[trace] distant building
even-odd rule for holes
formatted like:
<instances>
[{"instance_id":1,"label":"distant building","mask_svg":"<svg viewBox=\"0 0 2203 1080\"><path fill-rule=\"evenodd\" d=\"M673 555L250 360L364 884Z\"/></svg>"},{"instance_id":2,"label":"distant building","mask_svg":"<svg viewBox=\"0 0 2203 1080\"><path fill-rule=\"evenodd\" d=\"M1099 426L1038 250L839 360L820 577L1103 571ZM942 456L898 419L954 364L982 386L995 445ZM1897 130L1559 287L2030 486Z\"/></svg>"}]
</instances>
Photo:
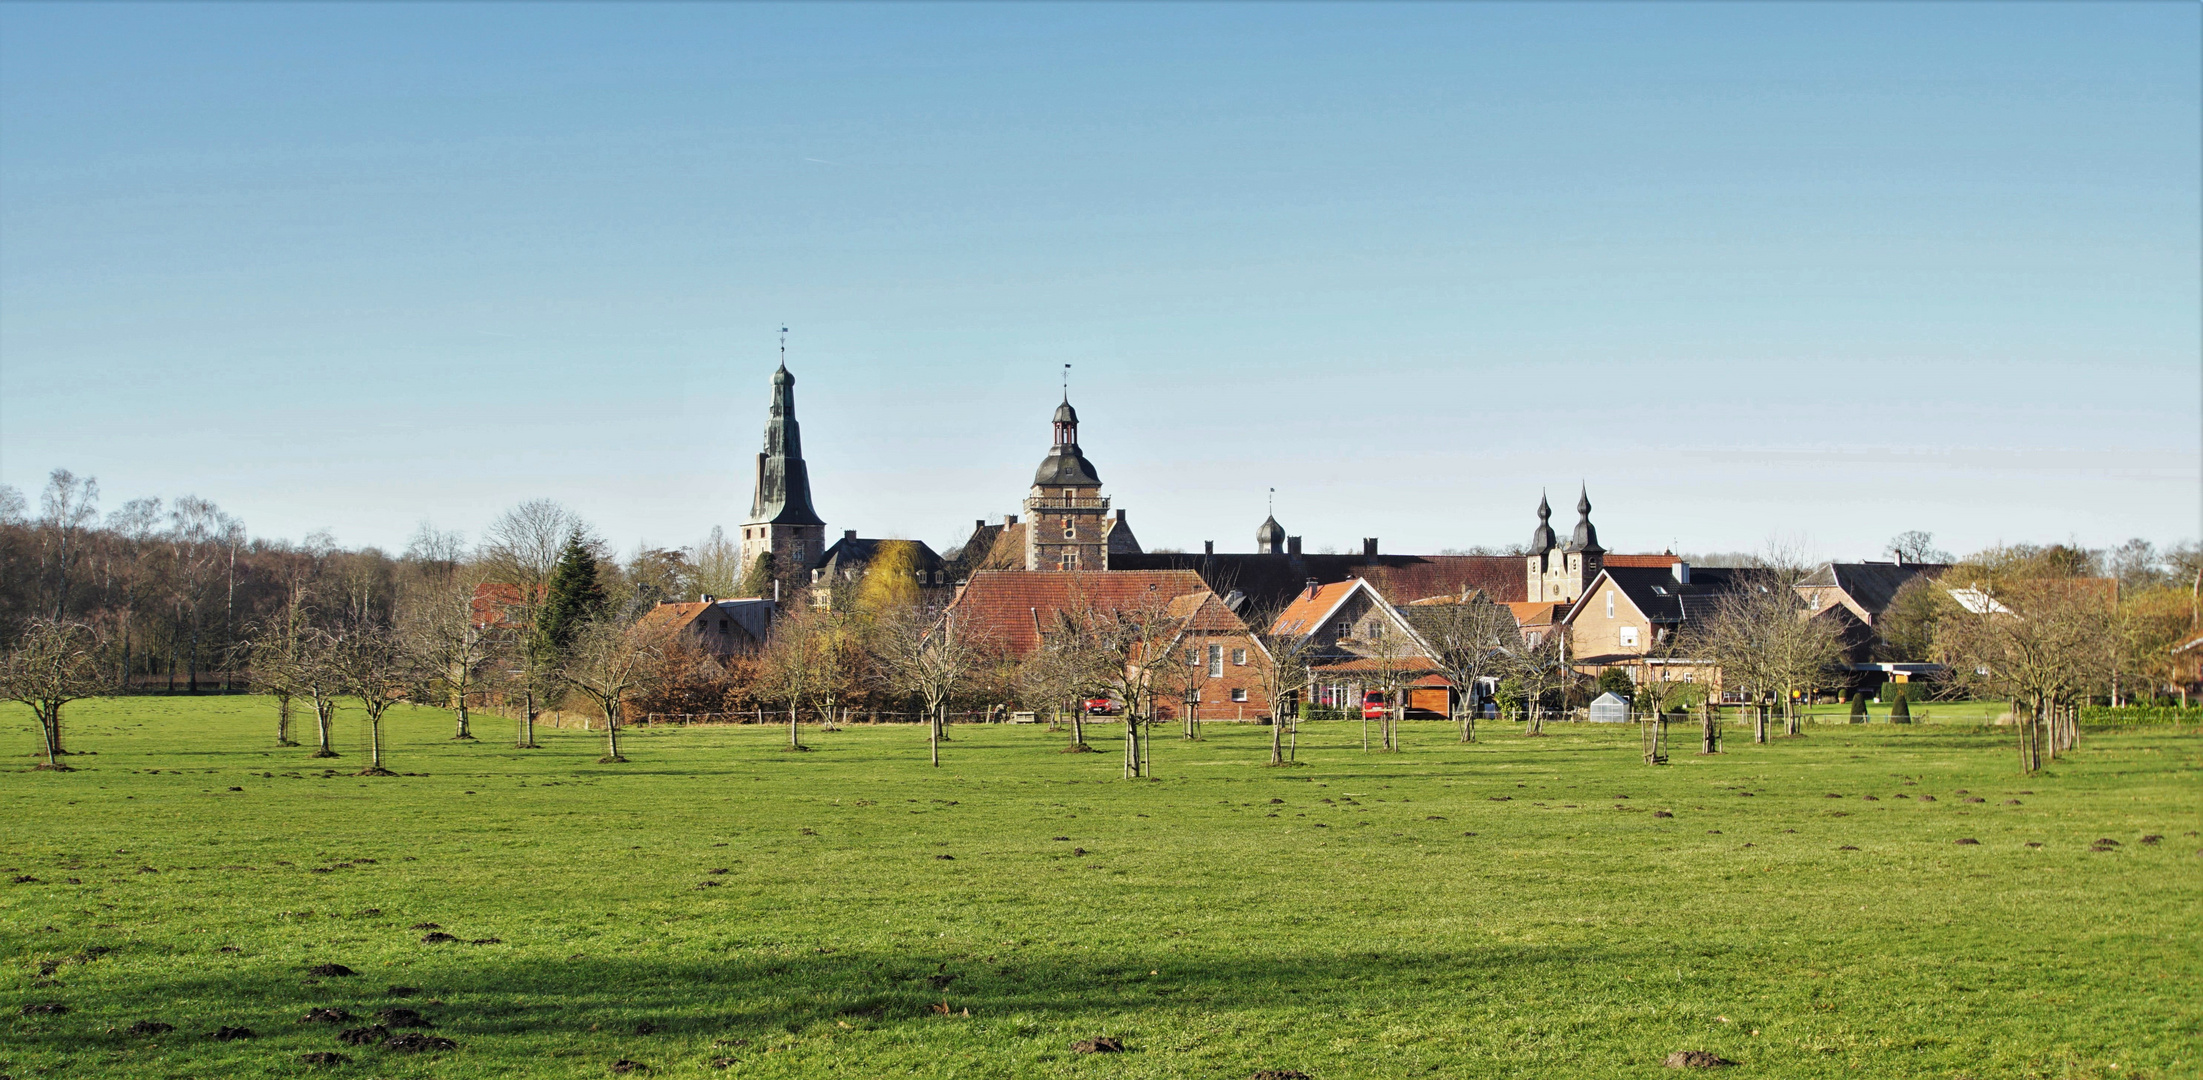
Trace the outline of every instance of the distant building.
<instances>
[{"instance_id":1,"label":"distant building","mask_svg":"<svg viewBox=\"0 0 2203 1080\"><path fill-rule=\"evenodd\" d=\"M1140 553L1140 547L1121 510L1111 517L1108 498L1102 495L1099 475L1078 444L1078 416L1066 397L1052 416L1052 446L1037 471L1024 505L1024 569L1031 571L1109 570L1113 555Z\"/></svg>"},{"instance_id":2,"label":"distant building","mask_svg":"<svg viewBox=\"0 0 2203 1080\"><path fill-rule=\"evenodd\" d=\"M1404 616L1367 579L1353 578L1329 584L1307 582L1299 595L1275 617L1269 632L1275 637L1304 642L1311 673L1310 701L1316 705L1348 710L1357 716L1366 692L1382 689L1387 673L1408 683L1406 706L1411 712L1449 716L1452 688L1432 659L1433 651Z\"/></svg>"},{"instance_id":3,"label":"distant building","mask_svg":"<svg viewBox=\"0 0 2203 1080\"><path fill-rule=\"evenodd\" d=\"M936 607L946 603L948 590L953 584L943 559L922 541L857 537L855 530L846 530L809 571L814 604L823 607L833 607L852 598L862 585L866 575L887 545L906 544L910 546L912 581L922 598Z\"/></svg>"},{"instance_id":4,"label":"distant building","mask_svg":"<svg viewBox=\"0 0 2203 1080\"><path fill-rule=\"evenodd\" d=\"M1708 660L1674 652L1673 642L1712 617L1722 596L1737 589L1779 587L1773 572L1746 568L1696 568L1677 558L1665 568L1607 565L1561 619L1561 630L1567 634L1569 663L1587 673L1614 666L1628 669L1641 680L1655 667L1667 668L1666 674L1651 677L1676 681L1717 682L1718 671Z\"/></svg>"},{"instance_id":5,"label":"distant building","mask_svg":"<svg viewBox=\"0 0 2203 1080\"><path fill-rule=\"evenodd\" d=\"M698 601L661 603L642 616L639 625L669 629L679 641L700 652L717 657L754 656L760 653L769 639L776 604L770 599L743 599L723 600L707 595Z\"/></svg>"},{"instance_id":6,"label":"distant building","mask_svg":"<svg viewBox=\"0 0 2203 1080\"><path fill-rule=\"evenodd\" d=\"M1817 612L1831 605L1845 606L1863 623L1870 627L1875 626L1901 588L1918 577L1938 578L1950 568L1946 564L1866 561L1857 563L1826 563L1798 583L1795 588L1809 609Z\"/></svg>"}]
</instances>

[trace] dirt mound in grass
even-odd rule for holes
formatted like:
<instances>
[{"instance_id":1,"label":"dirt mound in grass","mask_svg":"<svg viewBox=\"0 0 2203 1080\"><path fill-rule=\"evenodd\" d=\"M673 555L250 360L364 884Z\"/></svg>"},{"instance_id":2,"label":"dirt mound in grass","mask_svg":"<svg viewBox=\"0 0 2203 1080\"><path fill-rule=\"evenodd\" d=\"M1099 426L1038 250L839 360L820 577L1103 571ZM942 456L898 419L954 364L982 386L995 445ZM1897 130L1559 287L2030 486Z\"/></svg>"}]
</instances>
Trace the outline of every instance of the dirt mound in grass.
<instances>
[{"instance_id":1,"label":"dirt mound in grass","mask_svg":"<svg viewBox=\"0 0 2203 1080\"><path fill-rule=\"evenodd\" d=\"M392 1029L407 1028L429 1028L434 1026L429 1020L416 1010L404 1007L393 1007L378 1010L375 1015L380 1024Z\"/></svg>"},{"instance_id":2,"label":"dirt mound in grass","mask_svg":"<svg viewBox=\"0 0 2203 1080\"><path fill-rule=\"evenodd\" d=\"M627 1059L622 1059L613 1063L610 1067L610 1071L615 1074L627 1074L640 1073L649 1071L649 1067L641 1063Z\"/></svg>"},{"instance_id":3,"label":"dirt mound in grass","mask_svg":"<svg viewBox=\"0 0 2203 1080\"><path fill-rule=\"evenodd\" d=\"M300 1019L300 1023L339 1023L346 1022L352 1019L352 1014L341 1008L312 1008Z\"/></svg>"},{"instance_id":4,"label":"dirt mound in grass","mask_svg":"<svg viewBox=\"0 0 2203 1080\"><path fill-rule=\"evenodd\" d=\"M410 925L409 930L430 931L442 929L440 924L432 922L421 922Z\"/></svg>"},{"instance_id":5,"label":"dirt mound in grass","mask_svg":"<svg viewBox=\"0 0 2203 1080\"><path fill-rule=\"evenodd\" d=\"M386 989L387 996L402 997L412 996L420 992L418 987L392 985Z\"/></svg>"},{"instance_id":6,"label":"dirt mound in grass","mask_svg":"<svg viewBox=\"0 0 2203 1080\"><path fill-rule=\"evenodd\" d=\"M349 977L357 974L354 970L344 965L335 963L325 963L308 969L308 974L317 977Z\"/></svg>"},{"instance_id":7,"label":"dirt mound in grass","mask_svg":"<svg viewBox=\"0 0 2203 1080\"><path fill-rule=\"evenodd\" d=\"M134 1036L149 1036L167 1033L174 1030L173 1025L164 1022L152 1020L139 1020L124 1030L126 1034Z\"/></svg>"},{"instance_id":8,"label":"dirt mound in grass","mask_svg":"<svg viewBox=\"0 0 2203 1080\"><path fill-rule=\"evenodd\" d=\"M459 940L455 935L438 931L424 935L420 940L422 944L435 944L455 942Z\"/></svg>"},{"instance_id":9,"label":"dirt mound in grass","mask_svg":"<svg viewBox=\"0 0 2203 1080\"><path fill-rule=\"evenodd\" d=\"M221 1026L208 1034L209 1038L219 1041L234 1041L250 1039L254 1038L256 1034L251 1029L239 1026Z\"/></svg>"},{"instance_id":10,"label":"dirt mound in grass","mask_svg":"<svg viewBox=\"0 0 2203 1080\"><path fill-rule=\"evenodd\" d=\"M1119 1038L1108 1036L1099 1036L1094 1038L1078 1040L1070 1044L1070 1050L1075 1053L1116 1053L1125 1050Z\"/></svg>"},{"instance_id":11,"label":"dirt mound in grass","mask_svg":"<svg viewBox=\"0 0 2203 1080\"><path fill-rule=\"evenodd\" d=\"M386 1038L381 1045L383 1049L404 1052L421 1052L451 1050L456 1049L457 1045L452 1039L415 1032L407 1032Z\"/></svg>"},{"instance_id":12,"label":"dirt mound in grass","mask_svg":"<svg viewBox=\"0 0 2203 1080\"><path fill-rule=\"evenodd\" d=\"M380 1024L364 1027L347 1029L338 1033L337 1040L346 1045L358 1046L378 1044L390 1036L389 1030Z\"/></svg>"},{"instance_id":13,"label":"dirt mound in grass","mask_svg":"<svg viewBox=\"0 0 2203 1080\"><path fill-rule=\"evenodd\" d=\"M1296 1070L1282 1070L1264 1069L1255 1071L1251 1076L1249 1080L1311 1080L1309 1074Z\"/></svg>"},{"instance_id":14,"label":"dirt mound in grass","mask_svg":"<svg viewBox=\"0 0 2203 1080\"><path fill-rule=\"evenodd\" d=\"M1678 1069L1685 1068L1713 1068L1733 1066L1736 1062L1721 1057L1713 1052L1701 1050L1675 1051L1664 1060L1665 1067Z\"/></svg>"},{"instance_id":15,"label":"dirt mound in grass","mask_svg":"<svg viewBox=\"0 0 2203 1080\"><path fill-rule=\"evenodd\" d=\"M351 1060L347 1055L329 1051L318 1051L301 1054L299 1059L302 1064L313 1066L322 1065L335 1065L348 1064Z\"/></svg>"},{"instance_id":16,"label":"dirt mound in grass","mask_svg":"<svg viewBox=\"0 0 2203 1080\"><path fill-rule=\"evenodd\" d=\"M24 1004L19 1011L21 1016L52 1015L63 1015L70 1011L69 1007L59 1002L36 1002Z\"/></svg>"}]
</instances>

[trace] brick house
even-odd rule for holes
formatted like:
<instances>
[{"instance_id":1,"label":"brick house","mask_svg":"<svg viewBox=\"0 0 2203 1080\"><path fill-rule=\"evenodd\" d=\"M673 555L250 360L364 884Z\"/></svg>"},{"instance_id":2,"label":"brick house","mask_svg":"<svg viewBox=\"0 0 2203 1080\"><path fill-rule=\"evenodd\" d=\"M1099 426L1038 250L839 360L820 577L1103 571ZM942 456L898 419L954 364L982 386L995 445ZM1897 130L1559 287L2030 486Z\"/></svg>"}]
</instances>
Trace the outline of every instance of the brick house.
<instances>
[{"instance_id":1,"label":"brick house","mask_svg":"<svg viewBox=\"0 0 2203 1080\"><path fill-rule=\"evenodd\" d=\"M1366 578L1354 578L1329 584L1309 581L1294 601L1278 615L1270 629L1271 636L1305 642L1311 670L1310 704L1357 713L1366 693L1380 689L1390 676L1407 680L1405 704L1409 714L1449 716L1453 689L1430 658L1433 651L1409 622Z\"/></svg>"},{"instance_id":2,"label":"brick house","mask_svg":"<svg viewBox=\"0 0 2203 1080\"><path fill-rule=\"evenodd\" d=\"M753 657L761 653L770 636L776 605L771 599L739 599L723 600L707 595L698 601L660 603L638 621L638 626L662 628L671 632L678 641L704 654L716 657Z\"/></svg>"}]
</instances>

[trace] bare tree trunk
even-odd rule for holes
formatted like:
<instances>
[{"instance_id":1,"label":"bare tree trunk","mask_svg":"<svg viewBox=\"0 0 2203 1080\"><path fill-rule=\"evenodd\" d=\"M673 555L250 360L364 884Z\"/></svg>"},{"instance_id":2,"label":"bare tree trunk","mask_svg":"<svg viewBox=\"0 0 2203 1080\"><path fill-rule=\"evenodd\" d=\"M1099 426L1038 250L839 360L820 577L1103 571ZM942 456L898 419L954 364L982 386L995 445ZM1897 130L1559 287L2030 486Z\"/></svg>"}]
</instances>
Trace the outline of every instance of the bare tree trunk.
<instances>
[{"instance_id":1,"label":"bare tree trunk","mask_svg":"<svg viewBox=\"0 0 2203 1080\"><path fill-rule=\"evenodd\" d=\"M798 724L798 704L795 700L791 700L789 708L789 743L791 748L801 748Z\"/></svg>"},{"instance_id":2,"label":"bare tree trunk","mask_svg":"<svg viewBox=\"0 0 2203 1080\"><path fill-rule=\"evenodd\" d=\"M457 724L457 731L454 740L473 740L470 724L470 713L463 690L457 696L456 714Z\"/></svg>"},{"instance_id":3,"label":"bare tree trunk","mask_svg":"<svg viewBox=\"0 0 2203 1080\"><path fill-rule=\"evenodd\" d=\"M1752 704L1754 719L1754 744L1766 744L1769 740L1769 708L1763 701L1756 701Z\"/></svg>"},{"instance_id":4,"label":"bare tree trunk","mask_svg":"<svg viewBox=\"0 0 2203 1080\"><path fill-rule=\"evenodd\" d=\"M60 771L65 768L56 760L64 753L60 746L60 723L58 707L42 706L38 708L38 717L47 760L46 768L53 771Z\"/></svg>"},{"instance_id":5,"label":"bare tree trunk","mask_svg":"<svg viewBox=\"0 0 2203 1080\"><path fill-rule=\"evenodd\" d=\"M621 754L619 744L619 721L617 703L607 704L604 711L607 719L608 752L601 763L623 763L627 760Z\"/></svg>"},{"instance_id":6,"label":"bare tree trunk","mask_svg":"<svg viewBox=\"0 0 2203 1080\"><path fill-rule=\"evenodd\" d=\"M1710 755L1719 753L1719 731L1716 714L1711 703L1701 703L1701 730L1702 745L1701 754Z\"/></svg>"},{"instance_id":7,"label":"bare tree trunk","mask_svg":"<svg viewBox=\"0 0 2203 1080\"><path fill-rule=\"evenodd\" d=\"M318 700L314 703L317 723L318 749L313 756L317 758L331 758L339 756L332 748L332 733L334 704L333 700Z\"/></svg>"},{"instance_id":8,"label":"bare tree trunk","mask_svg":"<svg viewBox=\"0 0 2203 1080\"><path fill-rule=\"evenodd\" d=\"M286 747L297 745L291 737L292 719L292 695L279 691L276 695L278 706L278 734L277 745Z\"/></svg>"},{"instance_id":9,"label":"bare tree trunk","mask_svg":"<svg viewBox=\"0 0 2203 1080\"><path fill-rule=\"evenodd\" d=\"M946 704L934 703L929 710L929 738L932 766L938 768L940 764L939 746L941 737L941 729L945 721L942 714Z\"/></svg>"}]
</instances>

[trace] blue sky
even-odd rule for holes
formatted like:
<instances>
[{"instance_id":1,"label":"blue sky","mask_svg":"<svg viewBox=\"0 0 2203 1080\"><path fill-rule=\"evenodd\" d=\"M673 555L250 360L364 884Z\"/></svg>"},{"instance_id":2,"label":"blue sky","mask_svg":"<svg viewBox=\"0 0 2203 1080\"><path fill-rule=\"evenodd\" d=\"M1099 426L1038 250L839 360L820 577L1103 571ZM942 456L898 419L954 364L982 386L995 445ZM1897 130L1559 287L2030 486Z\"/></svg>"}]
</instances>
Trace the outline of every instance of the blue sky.
<instances>
[{"instance_id":1,"label":"blue sky","mask_svg":"<svg viewBox=\"0 0 2203 1080\"><path fill-rule=\"evenodd\" d=\"M569 502L617 544L684 544L745 514L778 328L786 323L817 503L832 528L958 543L976 518L1014 511L1045 448L1061 363L1069 362L1089 456L1147 544L1247 551L1273 485L1279 518L1315 550L1378 535L1392 552L1522 540L1542 487L1564 506L1587 480L1610 549L1751 549L1777 534L1825 556L1873 556L1894 532L1927 528L1957 551L2009 540L2191 539L2203 510L2201 15L2194 4L1461 4L1457 5L0 5L0 479L32 494L55 465L98 476L108 495L209 496L261 534L400 546L421 519L474 534L498 509L538 495Z\"/></svg>"}]
</instances>

